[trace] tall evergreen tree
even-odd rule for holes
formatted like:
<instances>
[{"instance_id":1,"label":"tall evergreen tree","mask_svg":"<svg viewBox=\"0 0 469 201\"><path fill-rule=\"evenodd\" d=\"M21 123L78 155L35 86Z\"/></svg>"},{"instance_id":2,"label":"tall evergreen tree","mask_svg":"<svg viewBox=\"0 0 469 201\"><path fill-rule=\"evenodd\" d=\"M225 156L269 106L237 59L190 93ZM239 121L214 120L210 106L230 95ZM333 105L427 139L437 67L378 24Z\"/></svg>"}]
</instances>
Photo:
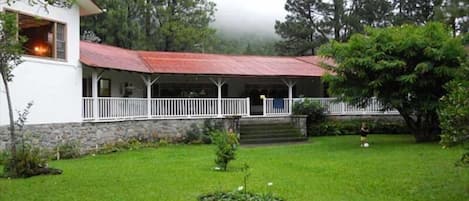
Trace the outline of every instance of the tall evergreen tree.
<instances>
[{"instance_id":1,"label":"tall evergreen tree","mask_svg":"<svg viewBox=\"0 0 469 201\"><path fill-rule=\"evenodd\" d=\"M393 8L391 0L353 0L352 2L353 18L354 18L364 25L374 27L385 27L391 25L393 16Z\"/></svg>"},{"instance_id":2,"label":"tall evergreen tree","mask_svg":"<svg viewBox=\"0 0 469 201\"><path fill-rule=\"evenodd\" d=\"M469 0L446 0L441 7L437 7L435 11L435 19L443 22L447 24L452 28L453 34L455 36L459 34L469 33Z\"/></svg>"},{"instance_id":3,"label":"tall evergreen tree","mask_svg":"<svg viewBox=\"0 0 469 201\"><path fill-rule=\"evenodd\" d=\"M141 9L144 0L127 1L115 0L98 0L99 5L106 9L106 12L102 14L89 16L82 18L81 27L82 32L91 31L95 33L101 39L103 43L110 44L125 48L130 48L149 49L144 45L148 44L144 42L145 38L143 34L143 28L140 22Z\"/></svg>"},{"instance_id":4,"label":"tall evergreen tree","mask_svg":"<svg viewBox=\"0 0 469 201\"><path fill-rule=\"evenodd\" d=\"M156 2L156 15L157 23L159 26L158 34L160 42L160 46L158 49L169 51L191 51L203 49L208 45L213 38L216 30L209 28L209 23L214 20L214 14L215 4L207 0L161 0Z\"/></svg>"},{"instance_id":5,"label":"tall evergreen tree","mask_svg":"<svg viewBox=\"0 0 469 201\"><path fill-rule=\"evenodd\" d=\"M316 48L325 43L331 39L342 42L347 40L353 33L364 31L364 25L379 27L388 25L391 21L392 11L391 3L386 0L370 1L372 0L351 0L353 1L341 0L326 1L322 0L287 0L285 8L289 13L284 22L277 21L275 27L276 31L284 40L276 44L279 51L287 55L295 55L314 54Z\"/></svg>"},{"instance_id":6,"label":"tall evergreen tree","mask_svg":"<svg viewBox=\"0 0 469 201\"><path fill-rule=\"evenodd\" d=\"M210 46L216 30L209 28L209 23L213 21L215 7L214 3L208 0L136 0L132 1L110 0L98 0L98 4L105 8L107 12L94 16L86 17L82 20L81 27L82 31L93 31L105 43L126 48L152 50L177 51L202 51Z\"/></svg>"},{"instance_id":7,"label":"tall evergreen tree","mask_svg":"<svg viewBox=\"0 0 469 201\"><path fill-rule=\"evenodd\" d=\"M396 14L393 21L393 25L410 24L415 24L419 25L424 24L430 21L432 21L435 15L435 10L443 4L443 0L393 0L393 4Z\"/></svg>"}]
</instances>

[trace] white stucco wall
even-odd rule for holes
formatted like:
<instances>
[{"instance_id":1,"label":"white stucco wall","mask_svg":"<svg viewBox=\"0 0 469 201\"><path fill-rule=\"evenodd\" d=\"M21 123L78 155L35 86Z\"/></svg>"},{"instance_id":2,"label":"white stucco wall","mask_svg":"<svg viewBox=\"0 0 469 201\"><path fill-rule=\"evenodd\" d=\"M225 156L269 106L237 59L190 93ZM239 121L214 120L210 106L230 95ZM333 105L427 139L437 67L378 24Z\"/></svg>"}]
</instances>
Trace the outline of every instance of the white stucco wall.
<instances>
[{"instance_id":1,"label":"white stucco wall","mask_svg":"<svg viewBox=\"0 0 469 201\"><path fill-rule=\"evenodd\" d=\"M18 66L13 72L15 76L13 80L10 84L12 95L12 99L15 110L22 110L28 102L33 101L34 103L28 119L28 124L52 123L73 122L81 122L81 117L82 71L79 61L79 9L76 5L72 9L48 7L48 12L41 7L28 5L27 0L22 0L15 3L10 6L0 1L0 9L4 10L5 8L21 12L33 16L37 16L67 24L66 25L67 41L67 57L66 61L61 61L50 59L44 59L25 56L24 63ZM3 91L4 86L0 83L0 125L4 125L8 123L8 115L6 99L5 95Z\"/></svg>"}]
</instances>

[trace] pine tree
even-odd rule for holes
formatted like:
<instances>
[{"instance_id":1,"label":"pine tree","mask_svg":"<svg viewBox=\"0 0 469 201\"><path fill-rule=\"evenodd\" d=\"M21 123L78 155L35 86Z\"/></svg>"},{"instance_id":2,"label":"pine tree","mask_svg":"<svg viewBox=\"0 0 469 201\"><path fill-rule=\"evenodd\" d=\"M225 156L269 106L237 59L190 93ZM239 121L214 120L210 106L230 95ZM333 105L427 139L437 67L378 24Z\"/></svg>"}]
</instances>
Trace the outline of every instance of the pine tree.
<instances>
[{"instance_id":1,"label":"pine tree","mask_svg":"<svg viewBox=\"0 0 469 201\"><path fill-rule=\"evenodd\" d=\"M275 27L276 31L284 40L276 44L279 51L287 55L296 55L315 54L315 49L326 42L331 38L338 41L345 41L354 33L363 30L359 20L355 16L351 6L347 6L348 2L344 0L335 0L329 2L318 0L287 0L285 8L289 13L283 22L277 21Z\"/></svg>"},{"instance_id":2,"label":"pine tree","mask_svg":"<svg viewBox=\"0 0 469 201\"><path fill-rule=\"evenodd\" d=\"M98 0L98 4L105 8L108 12L98 15L86 17L82 20L81 27L82 31L93 31L104 43L126 48L150 50L179 51L201 51L208 49L212 42L215 31L209 27L209 23L213 21L215 4L208 0L138 0L132 1L110 0Z\"/></svg>"}]
</instances>

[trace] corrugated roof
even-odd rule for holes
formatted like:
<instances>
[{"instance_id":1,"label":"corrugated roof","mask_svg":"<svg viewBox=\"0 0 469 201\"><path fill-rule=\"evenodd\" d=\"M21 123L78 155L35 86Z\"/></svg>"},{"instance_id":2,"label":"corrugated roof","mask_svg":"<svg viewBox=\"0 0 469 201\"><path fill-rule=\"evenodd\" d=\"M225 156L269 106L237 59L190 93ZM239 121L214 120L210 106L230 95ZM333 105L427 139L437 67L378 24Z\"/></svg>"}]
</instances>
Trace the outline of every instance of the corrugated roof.
<instances>
[{"instance_id":1,"label":"corrugated roof","mask_svg":"<svg viewBox=\"0 0 469 201\"><path fill-rule=\"evenodd\" d=\"M326 72L316 63L311 63L299 58L291 57L242 56L211 54L191 53L169 52L160 52L138 51L128 50L111 46L91 43L87 42L81 42L81 56L80 61L89 66L99 68L106 68L130 71L163 74L186 74L209 75L242 76L273 76L312 77L321 76ZM320 57L315 59L319 61Z\"/></svg>"},{"instance_id":2,"label":"corrugated roof","mask_svg":"<svg viewBox=\"0 0 469 201\"><path fill-rule=\"evenodd\" d=\"M80 44L80 61L85 64L91 67L101 68L105 68L137 72L150 73L150 72L146 65L138 55L135 51L125 49L107 45L104 45L82 41Z\"/></svg>"}]
</instances>

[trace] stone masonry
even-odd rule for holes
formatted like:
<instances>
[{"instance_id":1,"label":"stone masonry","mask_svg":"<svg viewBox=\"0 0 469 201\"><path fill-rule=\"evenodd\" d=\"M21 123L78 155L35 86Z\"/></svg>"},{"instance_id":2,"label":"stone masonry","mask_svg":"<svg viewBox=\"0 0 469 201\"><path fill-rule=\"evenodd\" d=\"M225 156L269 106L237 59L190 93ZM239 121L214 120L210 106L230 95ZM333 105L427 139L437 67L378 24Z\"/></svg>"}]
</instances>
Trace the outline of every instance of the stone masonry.
<instances>
[{"instance_id":1,"label":"stone masonry","mask_svg":"<svg viewBox=\"0 0 469 201\"><path fill-rule=\"evenodd\" d=\"M200 133L208 123L217 129L226 130L232 129L233 131L238 133L239 129L239 117L227 117L229 118L187 119L169 119L147 120L136 120L109 122L66 123L62 124L51 124L27 125L22 133L25 137L26 141L36 147L46 148L51 149L61 144L68 142L79 142L82 153L93 150L107 144L113 143L122 140L126 140L134 138L141 139L164 139L170 142L179 142L184 139L188 132L193 132L196 128ZM0 150L5 150L9 143L8 125L0 127Z\"/></svg>"}]
</instances>

